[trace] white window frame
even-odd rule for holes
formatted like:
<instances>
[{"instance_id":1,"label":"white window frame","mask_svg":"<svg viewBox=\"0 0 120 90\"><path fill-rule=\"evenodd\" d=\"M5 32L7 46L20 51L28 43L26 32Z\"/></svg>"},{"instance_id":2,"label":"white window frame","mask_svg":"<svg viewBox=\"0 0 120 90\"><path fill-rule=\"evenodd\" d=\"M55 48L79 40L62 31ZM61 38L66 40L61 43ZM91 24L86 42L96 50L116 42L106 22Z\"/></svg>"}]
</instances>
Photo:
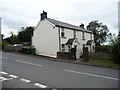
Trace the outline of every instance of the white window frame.
<instances>
[{"instance_id":1,"label":"white window frame","mask_svg":"<svg viewBox=\"0 0 120 90\"><path fill-rule=\"evenodd\" d=\"M65 44L61 44L61 48L62 52L65 52Z\"/></svg>"},{"instance_id":2,"label":"white window frame","mask_svg":"<svg viewBox=\"0 0 120 90\"><path fill-rule=\"evenodd\" d=\"M61 37L65 37L65 32L64 28L61 27Z\"/></svg>"},{"instance_id":3,"label":"white window frame","mask_svg":"<svg viewBox=\"0 0 120 90\"><path fill-rule=\"evenodd\" d=\"M82 39L85 40L85 32L82 32Z\"/></svg>"},{"instance_id":4,"label":"white window frame","mask_svg":"<svg viewBox=\"0 0 120 90\"><path fill-rule=\"evenodd\" d=\"M71 50L71 45L68 45L68 52L72 51Z\"/></svg>"},{"instance_id":5,"label":"white window frame","mask_svg":"<svg viewBox=\"0 0 120 90\"><path fill-rule=\"evenodd\" d=\"M75 39L76 37L76 31L74 29L73 33Z\"/></svg>"},{"instance_id":6,"label":"white window frame","mask_svg":"<svg viewBox=\"0 0 120 90\"><path fill-rule=\"evenodd\" d=\"M90 34L90 38L92 41L92 34Z\"/></svg>"}]
</instances>

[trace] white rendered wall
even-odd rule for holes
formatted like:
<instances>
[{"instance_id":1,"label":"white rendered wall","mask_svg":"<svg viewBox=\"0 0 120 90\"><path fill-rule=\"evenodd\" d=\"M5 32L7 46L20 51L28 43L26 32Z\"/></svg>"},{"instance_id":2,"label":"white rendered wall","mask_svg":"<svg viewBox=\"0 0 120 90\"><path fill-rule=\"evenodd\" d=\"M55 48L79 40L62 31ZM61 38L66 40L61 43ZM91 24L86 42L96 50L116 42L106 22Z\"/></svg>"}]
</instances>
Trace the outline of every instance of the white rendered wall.
<instances>
[{"instance_id":1,"label":"white rendered wall","mask_svg":"<svg viewBox=\"0 0 120 90\"><path fill-rule=\"evenodd\" d=\"M32 45L35 46L36 50L36 53L40 55L44 55L54 57L58 56L57 55L57 51L59 51L59 40L58 27L53 28L55 27L52 25L52 24L45 20L44 20L40 22L39 23L36 27L34 31L34 36L32 38Z\"/></svg>"},{"instance_id":2,"label":"white rendered wall","mask_svg":"<svg viewBox=\"0 0 120 90\"><path fill-rule=\"evenodd\" d=\"M90 41L91 39L91 34L86 32L84 32L85 38L84 40L83 38L82 31L76 31L76 37L79 43L77 46L77 48L76 57L79 58L83 52L83 44L87 45L86 44L89 39ZM74 38L74 30L64 28L65 32L65 37L67 38L61 38L61 44L66 44L66 43L70 38ZM68 48L67 45L65 48L65 52L68 52ZM90 50L90 45L85 46L88 47L89 52ZM94 45L92 42L91 49L94 49L92 47L92 45ZM94 37L93 38L93 33L92 36L92 41ZM74 48L74 45L71 46ZM93 51L94 50L92 50L92 51Z\"/></svg>"},{"instance_id":3,"label":"white rendered wall","mask_svg":"<svg viewBox=\"0 0 120 90\"><path fill-rule=\"evenodd\" d=\"M91 40L91 34L89 33L84 32L85 38L86 39L83 39L82 32L78 32L77 35L77 37L80 42L80 47L81 51L83 48L83 44L86 44L88 40ZM90 46L87 45L89 51L90 51ZM92 35L92 40L94 40L93 33ZM91 46L95 44L93 42ZM91 50L92 49L94 48L91 48ZM92 51L93 51L94 50L92 50Z\"/></svg>"},{"instance_id":4,"label":"white rendered wall","mask_svg":"<svg viewBox=\"0 0 120 90\"><path fill-rule=\"evenodd\" d=\"M65 43L69 40L67 39L73 38L73 30L68 29L64 28L65 34L65 38L63 38L61 37L61 44L67 44ZM60 35L61 36L61 32Z\"/></svg>"}]
</instances>

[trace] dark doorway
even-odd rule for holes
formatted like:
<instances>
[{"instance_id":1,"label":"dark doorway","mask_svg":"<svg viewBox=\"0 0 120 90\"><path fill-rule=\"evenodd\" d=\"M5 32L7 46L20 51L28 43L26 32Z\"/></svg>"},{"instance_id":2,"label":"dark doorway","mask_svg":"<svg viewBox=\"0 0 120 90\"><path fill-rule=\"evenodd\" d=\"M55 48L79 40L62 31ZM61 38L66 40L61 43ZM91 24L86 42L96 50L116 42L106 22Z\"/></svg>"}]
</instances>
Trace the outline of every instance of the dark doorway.
<instances>
[{"instance_id":1,"label":"dark doorway","mask_svg":"<svg viewBox=\"0 0 120 90\"><path fill-rule=\"evenodd\" d=\"M76 52L77 46L75 44L74 48L71 48L71 54L74 60L75 59L76 61Z\"/></svg>"}]
</instances>

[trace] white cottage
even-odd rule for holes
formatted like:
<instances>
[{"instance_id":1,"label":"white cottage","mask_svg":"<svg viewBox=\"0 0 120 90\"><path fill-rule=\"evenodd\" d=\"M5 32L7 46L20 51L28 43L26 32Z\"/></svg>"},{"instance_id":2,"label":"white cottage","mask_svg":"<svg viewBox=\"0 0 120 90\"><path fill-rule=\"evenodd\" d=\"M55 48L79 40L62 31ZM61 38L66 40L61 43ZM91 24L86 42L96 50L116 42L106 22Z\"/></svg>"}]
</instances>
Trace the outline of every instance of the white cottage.
<instances>
[{"instance_id":1,"label":"white cottage","mask_svg":"<svg viewBox=\"0 0 120 90\"><path fill-rule=\"evenodd\" d=\"M57 57L57 52L70 52L71 50L75 51L76 60L77 59L79 59L83 51L83 47L88 47L89 52L93 52L94 51L94 47L95 45L93 41L94 40L93 33L89 30L87 30L85 29L83 24L82 24L79 26L77 26L63 22L49 18L47 18L47 12L42 11L44 12L42 13L41 14L41 19L35 28L34 33L32 39L32 44L36 49L36 54L41 55L43 55L53 57Z\"/></svg>"}]
</instances>

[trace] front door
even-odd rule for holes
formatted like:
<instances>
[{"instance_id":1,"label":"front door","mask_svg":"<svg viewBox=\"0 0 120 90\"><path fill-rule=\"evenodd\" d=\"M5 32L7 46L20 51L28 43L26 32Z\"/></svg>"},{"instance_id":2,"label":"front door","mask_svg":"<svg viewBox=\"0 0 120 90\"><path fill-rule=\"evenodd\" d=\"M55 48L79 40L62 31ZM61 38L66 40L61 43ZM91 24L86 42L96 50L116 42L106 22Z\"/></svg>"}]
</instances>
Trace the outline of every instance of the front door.
<instances>
[{"instance_id":1,"label":"front door","mask_svg":"<svg viewBox=\"0 0 120 90\"><path fill-rule=\"evenodd\" d=\"M76 60L76 52L77 46L75 44L74 48L71 48L71 53L72 57Z\"/></svg>"},{"instance_id":2,"label":"front door","mask_svg":"<svg viewBox=\"0 0 120 90\"><path fill-rule=\"evenodd\" d=\"M77 45L74 45L74 50L75 48L74 52L74 56L76 61L76 57Z\"/></svg>"}]
</instances>

